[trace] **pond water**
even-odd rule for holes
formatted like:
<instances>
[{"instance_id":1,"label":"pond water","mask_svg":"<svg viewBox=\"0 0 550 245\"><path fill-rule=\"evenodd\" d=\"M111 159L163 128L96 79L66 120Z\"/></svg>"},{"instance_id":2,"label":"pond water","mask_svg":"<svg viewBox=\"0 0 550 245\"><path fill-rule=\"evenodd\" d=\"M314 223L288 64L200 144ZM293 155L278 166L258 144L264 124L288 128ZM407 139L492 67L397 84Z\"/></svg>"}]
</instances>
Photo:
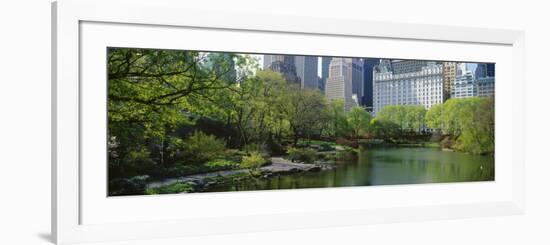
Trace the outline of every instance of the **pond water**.
<instances>
[{"instance_id":1,"label":"pond water","mask_svg":"<svg viewBox=\"0 0 550 245\"><path fill-rule=\"evenodd\" d=\"M396 147L394 148L380 148L360 149L358 156L354 159L339 163L339 166L333 169L317 172L308 172L277 176L268 178L254 179L210 187L203 192L262 190L308 188L355 186L432 183L476 181L494 181L494 157L475 155L457 152L443 151L436 148L406 148Z\"/></svg>"}]
</instances>

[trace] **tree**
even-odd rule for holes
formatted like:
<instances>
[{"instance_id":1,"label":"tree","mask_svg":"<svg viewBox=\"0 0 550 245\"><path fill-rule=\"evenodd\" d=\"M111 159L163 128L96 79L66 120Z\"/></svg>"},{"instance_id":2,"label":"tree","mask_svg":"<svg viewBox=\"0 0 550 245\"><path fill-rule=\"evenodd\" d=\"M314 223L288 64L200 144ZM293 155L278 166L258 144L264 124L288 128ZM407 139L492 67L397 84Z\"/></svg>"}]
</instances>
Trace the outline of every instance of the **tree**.
<instances>
[{"instance_id":1,"label":"tree","mask_svg":"<svg viewBox=\"0 0 550 245\"><path fill-rule=\"evenodd\" d=\"M334 138L339 137L346 136L349 130L349 126L347 122L346 115L344 109L344 100L331 100L327 108L327 112L329 119L329 128L331 133Z\"/></svg>"},{"instance_id":2,"label":"tree","mask_svg":"<svg viewBox=\"0 0 550 245\"><path fill-rule=\"evenodd\" d=\"M443 127L443 122L442 118L443 114L443 104L436 104L431 107L426 113L426 123L429 128L435 129L439 131L441 131Z\"/></svg>"},{"instance_id":3,"label":"tree","mask_svg":"<svg viewBox=\"0 0 550 245\"><path fill-rule=\"evenodd\" d=\"M326 103L324 95L314 90L301 90L298 88L288 90L288 103L285 108L285 115L288 120L290 129L293 137L293 143L296 147L299 139L312 134L312 129L322 125L323 113L326 107Z\"/></svg>"},{"instance_id":4,"label":"tree","mask_svg":"<svg viewBox=\"0 0 550 245\"><path fill-rule=\"evenodd\" d=\"M347 114L347 122L351 129L352 129L354 139L355 138L359 138L360 134L366 132L368 129L369 124L371 119L371 115L361 107L353 107Z\"/></svg>"}]
</instances>

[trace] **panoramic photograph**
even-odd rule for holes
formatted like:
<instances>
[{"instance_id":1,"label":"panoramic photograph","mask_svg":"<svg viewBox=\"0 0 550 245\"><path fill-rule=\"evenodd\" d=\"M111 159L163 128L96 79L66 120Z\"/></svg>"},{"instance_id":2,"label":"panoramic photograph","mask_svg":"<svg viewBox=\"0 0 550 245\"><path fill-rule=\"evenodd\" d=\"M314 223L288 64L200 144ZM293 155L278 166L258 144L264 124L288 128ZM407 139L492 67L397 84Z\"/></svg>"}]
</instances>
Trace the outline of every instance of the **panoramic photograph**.
<instances>
[{"instance_id":1,"label":"panoramic photograph","mask_svg":"<svg viewBox=\"0 0 550 245\"><path fill-rule=\"evenodd\" d=\"M107 104L108 130L106 138L107 150L108 196L144 195L244 191L262 191L290 189L490 181L495 179L494 153L495 149L495 64L466 61L445 61L366 57L311 56L295 54L262 54L185 50L146 49L109 47L107 51Z\"/></svg>"}]
</instances>

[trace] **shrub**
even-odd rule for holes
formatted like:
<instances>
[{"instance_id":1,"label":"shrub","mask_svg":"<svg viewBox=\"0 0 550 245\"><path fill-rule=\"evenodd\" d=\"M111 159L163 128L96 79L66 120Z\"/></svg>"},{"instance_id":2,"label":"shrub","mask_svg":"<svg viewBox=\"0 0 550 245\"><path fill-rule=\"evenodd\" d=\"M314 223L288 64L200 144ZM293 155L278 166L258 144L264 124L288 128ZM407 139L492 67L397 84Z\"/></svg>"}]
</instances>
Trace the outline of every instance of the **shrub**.
<instances>
[{"instance_id":1,"label":"shrub","mask_svg":"<svg viewBox=\"0 0 550 245\"><path fill-rule=\"evenodd\" d=\"M287 150L287 152L291 161L298 161L306 163L312 163L317 159L317 155L316 151L313 150L308 148L294 148L292 147Z\"/></svg>"},{"instance_id":2,"label":"shrub","mask_svg":"<svg viewBox=\"0 0 550 245\"><path fill-rule=\"evenodd\" d=\"M119 195L138 195L144 192L146 186L146 182L149 177L148 175L143 175L139 176L135 176L131 178L117 178L109 181L109 194L114 196Z\"/></svg>"},{"instance_id":3,"label":"shrub","mask_svg":"<svg viewBox=\"0 0 550 245\"><path fill-rule=\"evenodd\" d=\"M149 195L158 194L171 194L182 193L186 193L194 191L194 187L191 184L178 182L179 183L176 183L164 186L152 188L147 188L144 192L144 193Z\"/></svg>"},{"instance_id":4,"label":"shrub","mask_svg":"<svg viewBox=\"0 0 550 245\"><path fill-rule=\"evenodd\" d=\"M240 166L244 168L257 168L261 166L266 163L268 162L266 160L260 153L256 152L251 152L250 155L246 156L243 157Z\"/></svg>"},{"instance_id":5,"label":"shrub","mask_svg":"<svg viewBox=\"0 0 550 245\"><path fill-rule=\"evenodd\" d=\"M207 135L201 131L197 131L184 141L183 145L185 153L184 154L187 160L193 163L204 163L215 159L220 158L224 155L225 147L225 143L221 140L216 139L214 135Z\"/></svg>"},{"instance_id":6,"label":"shrub","mask_svg":"<svg viewBox=\"0 0 550 245\"><path fill-rule=\"evenodd\" d=\"M205 164L205 168L206 167L213 170L224 170L231 169L239 167L239 164L235 162L230 160L220 159L215 159L217 160L210 161Z\"/></svg>"}]
</instances>

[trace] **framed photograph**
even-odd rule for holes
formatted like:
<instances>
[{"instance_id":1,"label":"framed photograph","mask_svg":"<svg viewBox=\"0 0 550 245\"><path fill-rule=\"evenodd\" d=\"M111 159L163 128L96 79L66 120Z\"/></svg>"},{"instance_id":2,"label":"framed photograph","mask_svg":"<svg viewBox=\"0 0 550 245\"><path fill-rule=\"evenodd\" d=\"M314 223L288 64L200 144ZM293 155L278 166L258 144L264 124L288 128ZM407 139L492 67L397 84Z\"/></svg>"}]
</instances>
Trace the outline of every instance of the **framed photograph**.
<instances>
[{"instance_id":1,"label":"framed photograph","mask_svg":"<svg viewBox=\"0 0 550 245\"><path fill-rule=\"evenodd\" d=\"M61 0L53 3L52 138L52 234L57 244L82 242L161 238L181 236L443 219L521 214L524 208L523 111L524 35L522 31L289 16L267 16L249 12L233 13L188 9L190 5L166 0L155 1L137 0L128 5L118 1Z\"/></svg>"}]
</instances>

